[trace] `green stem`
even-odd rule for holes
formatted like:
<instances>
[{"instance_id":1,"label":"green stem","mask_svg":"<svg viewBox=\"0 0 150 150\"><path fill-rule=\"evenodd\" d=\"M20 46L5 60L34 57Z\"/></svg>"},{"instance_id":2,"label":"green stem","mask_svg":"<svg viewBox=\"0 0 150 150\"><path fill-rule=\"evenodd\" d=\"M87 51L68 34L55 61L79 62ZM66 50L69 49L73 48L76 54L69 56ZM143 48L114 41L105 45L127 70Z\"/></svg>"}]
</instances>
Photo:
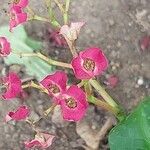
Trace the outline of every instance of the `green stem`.
<instances>
[{"instance_id":1,"label":"green stem","mask_svg":"<svg viewBox=\"0 0 150 150\"><path fill-rule=\"evenodd\" d=\"M48 90L41 86L37 84L32 81L26 84L23 84L22 87L23 89L31 87L35 88L47 94L49 94Z\"/></svg>"},{"instance_id":2,"label":"green stem","mask_svg":"<svg viewBox=\"0 0 150 150\"><path fill-rule=\"evenodd\" d=\"M45 0L45 3L49 14L50 20L50 21L52 25L53 26L57 28L60 28L61 26L58 21L57 21L53 12L51 4L51 0Z\"/></svg>"},{"instance_id":3,"label":"green stem","mask_svg":"<svg viewBox=\"0 0 150 150\"><path fill-rule=\"evenodd\" d=\"M50 24L50 20L46 18L36 15L34 15L32 20L36 20L45 22L49 22Z\"/></svg>"},{"instance_id":4,"label":"green stem","mask_svg":"<svg viewBox=\"0 0 150 150\"><path fill-rule=\"evenodd\" d=\"M119 112L119 110L118 109L111 106L105 102L101 100L100 100L93 96L89 96L88 98L88 102L89 102L99 107L101 107L106 110L112 113L117 117L117 115Z\"/></svg>"},{"instance_id":5,"label":"green stem","mask_svg":"<svg viewBox=\"0 0 150 150\"><path fill-rule=\"evenodd\" d=\"M79 87L81 87L85 85L88 81L86 80L81 80L81 82L76 85Z\"/></svg>"},{"instance_id":6,"label":"green stem","mask_svg":"<svg viewBox=\"0 0 150 150\"><path fill-rule=\"evenodd\" d=\"M65 0L65 11L63 15L64 23L64 24L68 24L68 13L70 4L70 0Z\"/></svg>"},{"instance_id":7,"label":"green stem","mask_svg":"<svg viewBox=\"0 0 150 150\"><path fill-rule=\"evenodd\" d=\"M118 112L116 116L117 116L118 120L120 121L124 120L126 115L122 108L115 102L112 98L105 90L99 83L95 80L90 79L89 82L96 90L103 98L112 108L113 106L113 109L117 112Z\"/></svg>"},{"instance_id":8,"label":"green stem","mask_svg":"<svg viewBox=\"0 0 150 150\"><path fill-rule=\"evenodd\" d=\"M31 16L29 19L30 20L37 20L46 22L50 22L49 19L36 15L34 11L31 7L27 6L26 8L28 12Z\"/></svg>"},{"instance_id":9,"label":"green stem","mask_svg":"<svg viewBox=\"0 0 150 150\"><path fill-rule=\"evenodd\" d=\"M64 67L72 69L72 66L70 64L66 63L53 60L40 53L37 53L37 56L42 59L48 63L52 65L63 67Z\"/></svg>"},{"instance_id":10,"label":"green stem","mask_svg":"<svg viewBox=\"0 0 150 150\"><path fill-rule=\"evenodd\" d=\"M60 10L63 15L64 11L63 5L58 1L60 0L54 0L54 1Z\"/></svg>"},{"instance_id":11,"label":"green stem","mask_svg":"<svg viewBox=\"0 0 150 150\"><path fill-rule=\"evenodd\" d=\"M44 111L44 116L48 116L49 113L53 111L56 106L56 104L52 104L48 109Z\"/></svg>"},{"instance_id":12,"label":"green stem","mask_svg":"<svg viewBox=\"0 0 150 150\"><path fill-rule=\"evenodd\" d=\"M66 63L53 60L47 57L39 52L37 53L13 53L19 55L21 56L19 57L37 57L43 60L48 63L48 64L57 66L62 67L68 68L72 69L72 66L70 64Z\"/></svg>"},{"instance_id":13,"label":"green stem","mask_svg":"<svg viewBox=\"0 0 150 150\"><path fill-rule=\"evenodd\" d=\"M92 87L90 83L89 85L89 82L87 82L84 84L84 88L87 96L89 96L93 95Z\"/></svg>"},{"instance_id":14,"label":"green stem","mask_svg":"<svg viewBox=\"0 0 150 150\"><path fill-rule=\"evenodd\" d=\"M70 0L65 0L65 11L68 12L70 4Z\"/></svg>"},{"instance_id":15,"label":"green stem","mask_svg":"<svg viewBox=\"0 0 150 150\"><path fill-rule=\"evenodd\" d=\"M107 103L113 107L118 107L118 105L112 98L105 90L96 80L90 79L89 82L97 91L104 99Z\"/></svg>"}]
</instances>

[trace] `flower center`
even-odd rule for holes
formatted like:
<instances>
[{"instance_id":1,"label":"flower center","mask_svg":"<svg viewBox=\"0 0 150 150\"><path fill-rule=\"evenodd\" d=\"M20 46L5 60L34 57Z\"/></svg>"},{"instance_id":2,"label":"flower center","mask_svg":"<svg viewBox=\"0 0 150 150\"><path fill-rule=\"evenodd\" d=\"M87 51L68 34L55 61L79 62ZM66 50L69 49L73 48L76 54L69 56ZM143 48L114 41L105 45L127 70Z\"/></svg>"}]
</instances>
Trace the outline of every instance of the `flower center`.
<instances>
[{"instance_id":1,"label":"flower center","mask_svg":"<svg viewBox=\"0 0 150 150\"><path fill-rule=\"evenodd\" d=\"M13 0L13 3L18 4L20 1L21 0Z\"/></svg>"},{"instance_id":2,"label":"flower center","mask_svg":"<svg viewBox=\"0 0 150 150\"><path fill-rule=\"evenodd\" d=\"M71 98L69 98L65 100L66 103L69 108L73 108L77 107L77 101L76 103L75 99Z\"/></svg>"},{"instance_id":3,"label":"flower center","mask_svg":"<svg viewBox=\"0 0 150 150\"><path fill-rule=\"evenodd\" d=\"M48 88L50 91L51 92L55 94L59 93L60 91L59 87L57 85L53 84L49 84L48 87Z\"/></svg>"},{"instance_id":4,"label":"flower center","mask_svg":"<svg viewBox=\"0 0 150 150\"><path fill-rule=\"evenodd\" d=\"M92 60L88 58L86 58L83 63L83 67L88 71L94 71L95 67L95 62Z\"/></svg>"}]
</instances>

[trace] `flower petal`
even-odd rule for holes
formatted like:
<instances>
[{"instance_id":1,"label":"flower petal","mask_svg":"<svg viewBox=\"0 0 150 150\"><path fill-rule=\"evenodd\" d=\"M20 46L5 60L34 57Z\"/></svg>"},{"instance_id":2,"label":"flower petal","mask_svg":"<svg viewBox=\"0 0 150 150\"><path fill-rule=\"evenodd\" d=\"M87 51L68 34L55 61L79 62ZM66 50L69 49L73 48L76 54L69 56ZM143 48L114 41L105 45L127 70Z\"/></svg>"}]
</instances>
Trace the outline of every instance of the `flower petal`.
<instances>
[{"instance_id":1,"label":"flower petal","mask_svg":"<svg viewBox=\"0 0 150 150\"><path fill-rule=\"evenodd\" d=\"M20 6L18 7L24 8L28 5L29 1L30 0L14 0L13 3L14 6Z\"/></svg>"},{"instance_id":2,"label":"flower petal","mask_svg":"<svg viewBox=\"0 0 150 150\"><path fill-rule=\"evenodd\" d=\"M11 51L10 44L5 37L0 37L0 56L4 56L2 57L9 55Z\"/></svg>"},{"instance_id":3,"label":"flower petal","mask_svg":"<svg viewBox=\"0 0 150 150\"><path fill-rule=\"evenodd\" d=\"M6 116L5 118L6 122L10 121L11 120L16 120L17 121L25 119L29 116L30 112L29 108L26 106L19 106L21 107L17 108L17 110L13 112L9 112Z\"/></svg>"},{"instance_id":4,"label":"flower petal","mask_svg":"<svg viewBox=\"0 0 150 150\"><path fill-rule=\"evenodd\" d=\"M40 82L42 86L43 86L48 90L50 95L52 95L57 98L61 95L62 92L66 90L67 78L67 76L65 72L61 71L56 71L55 73L47 76ZM50 85L54 85L57 91L56 92L56 93L51 91L50 89Z\"/></svg>"},{"instance_id":5,"label":"flower petal","mask_svg":"<svg viewBox=\"0 0 150 150\"><path fill-rule=\"evenodd\" d=\"M45 149L52 145L53 140L55 136L52 135L47 133L39 132L41 133L37 133L35 136L35 140L34 138L33 140L24 142L26 148L33 148L37 147L40 148Z\"/></svg>"},{"instance_id":6,"label":"flower petal","mask_svg":"<svg viewBox=\"0 0 150 150\"><path fill-rule=\"evenodd\" d=\"M21 7L15 5L11 5L10 10L10 22L9 20L10 31L12 31L12 29L20 24L21 24L27 21L27 13L23 12L23 9L22 11Z\"/></svg>"},{"instance_id":7,"label":"flower petal","mask_svg":"<svg viewBox=\"0 0 150 150\"><path fill-rule=\"evenodd\" d=\"M83 68L81 64L82 60L83 61L78 55L75 59L74 57L72 61L71 60L71 65L72 65L75 76L77 79L88 79L92 77L83 69Z\"/></svg>"},{"instance_id":8,"label":"flower petal","mask_svg":"<svg viewBox=\"0 0 150 150\"><path fill-rule=\"evenodd\" d=\"M66 92L63 96L64 97L61 101L60 99L60 105L62 110L63 116L64 119L70 121L78 121L82 119L85 114L86 110L88 106L88 105L85 94L80 88L74 85L72 85ZM76 105L74 108L70 108L67 104L66 102L67 98L71 98L69 97L73 98Z\"/></svg>"},{"instance_id":9,"label":"flower petal","mask_svg":"<svg viewBox=\"0 0 150 150\"><path fill-rule=\"evenodd\" d=\"M22 90L21 84L21 80L20 79L17 75L18 74L16 74L12 72L10 73L9 74L4 80L5 80L4 83L5 81L4 85L5 84L8 86L6 92L2 94L2 96L5 100L9 100L18 96Z\"/></svg>"},{"instance_id":10,"label":"flower petal","mask_svg":"<svg viewBox=\"0 0 150 150\"><path fill-rule=\"evenodd\" d=\"M101 49L97 48L93 47L95 48L91 48L85 49L86 50L80 52L78 56L75 59L74 57L71 63L76 77L76 78L81 79L89 79L94 77L98 75L101 75L103 71L107 69L108 65L108 61L104 54L103 53ZM85 66L90 68L89 69L89 71L86 67L85 69Z\"/></svg>"}]
</instances>

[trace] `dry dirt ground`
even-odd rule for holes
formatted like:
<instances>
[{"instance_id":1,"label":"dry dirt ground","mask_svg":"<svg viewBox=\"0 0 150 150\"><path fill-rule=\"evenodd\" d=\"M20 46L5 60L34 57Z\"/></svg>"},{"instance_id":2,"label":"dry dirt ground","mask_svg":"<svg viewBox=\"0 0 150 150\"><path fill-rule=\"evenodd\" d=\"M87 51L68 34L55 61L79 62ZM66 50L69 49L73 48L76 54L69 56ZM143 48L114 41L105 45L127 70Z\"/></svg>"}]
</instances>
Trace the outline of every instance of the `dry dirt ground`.
<instances>
[{"instance_id":1,"label":"dry dirt ground","mask_svg":"<svg viewBox=\"0 0 150 150\"><path fill-rule=\"evenodd\" d=\"M82 31L77 45L79 50L83 49L90 46L102 47L108 58L110 63L109 68L102 78L98 78L102 82L110 75L115 75L119 77L119 82L116 87L112 89L108 89L108 92L122 105L129 111L145 96L150 95L150 49L143 52L141 52L139 45L139 40L145 35L150 34L150 0L82 0L72 0L70 21L85 21L86 25ZM28 124L21 122L8 124L4 123L3 118L8 110L10 110L19 104L18 100L9 102L0 101L0 150L24 150L23 141L32 137L33 133ZM85 145L85 141L77 134L75 123L69 123L63 122L58 116L58 112L56 109L56 113L54 116L50 116L46 121L41 121L40 127L56 135L56 139L51 149L56 150L85 150L81 145ZM42 40L44 47L49 49L49 54L54 57L57 53L57 58L61 60L68 61L65 59L70 57L66 50L54 48L45 36L48 26L47 24L34 22L25 24L28 34L37 39ZM28 90L29 96L27 103L34 108L35 114L38 116L42 109L47 108L49 101L47 97L35 90ZM109 115L100 109L96 109L92 106L89 106L88 115L86 115L86 121L90 124L93 129L98 129L103 126L103 124ZM0 25L4 24L8 21L3 9L8 9L8 0L0 0ZM45 11L41 1L31 0L31 5L41 14L45 14ZM108 150L107 138L104 138L100 144L99 149L102 150ZM8 66L3 65L3 61L0 59L0 72L4 71Z\"/></svg>"}]
</instances>

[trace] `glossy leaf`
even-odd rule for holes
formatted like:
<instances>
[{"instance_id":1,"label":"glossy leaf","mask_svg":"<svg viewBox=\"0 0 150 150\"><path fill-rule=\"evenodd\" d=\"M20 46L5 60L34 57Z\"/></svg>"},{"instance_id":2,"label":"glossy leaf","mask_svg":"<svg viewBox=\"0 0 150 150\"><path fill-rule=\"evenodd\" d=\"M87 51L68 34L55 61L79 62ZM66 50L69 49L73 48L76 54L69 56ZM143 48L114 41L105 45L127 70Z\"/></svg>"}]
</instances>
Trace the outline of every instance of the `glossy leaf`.
<instances>
[{"instance_id":1,"label":"glossy leaf","mask_svg":"<svg viewBox=\"0 0 150 150\"><path fill-rule=\"evenodd\" d=\"M113 150L150 150L150 97L149 97L139 104L139 105L129 116L111 131L109 137L109 141L110 149Z\"/></svg>"}]
</instances>

